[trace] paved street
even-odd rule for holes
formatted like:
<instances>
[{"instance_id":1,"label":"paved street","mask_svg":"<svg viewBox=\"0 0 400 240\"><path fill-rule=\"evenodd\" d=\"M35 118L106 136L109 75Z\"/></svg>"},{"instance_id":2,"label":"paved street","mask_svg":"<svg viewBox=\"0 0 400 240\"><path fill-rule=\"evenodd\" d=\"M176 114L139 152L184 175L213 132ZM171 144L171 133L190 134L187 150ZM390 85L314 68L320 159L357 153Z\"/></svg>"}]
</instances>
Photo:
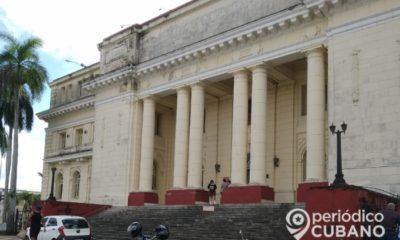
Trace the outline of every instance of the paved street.
<instances>
[{"instance_id":1,"label":"paved street","mask_svg":"<svg viewBox=\"0 0 400 240\"><path fill-rule=\"evenodd\" d=\"M16 240L19 239L14 236L8 236L0 235L0 240Z\"/></svg>"}]
</instances>

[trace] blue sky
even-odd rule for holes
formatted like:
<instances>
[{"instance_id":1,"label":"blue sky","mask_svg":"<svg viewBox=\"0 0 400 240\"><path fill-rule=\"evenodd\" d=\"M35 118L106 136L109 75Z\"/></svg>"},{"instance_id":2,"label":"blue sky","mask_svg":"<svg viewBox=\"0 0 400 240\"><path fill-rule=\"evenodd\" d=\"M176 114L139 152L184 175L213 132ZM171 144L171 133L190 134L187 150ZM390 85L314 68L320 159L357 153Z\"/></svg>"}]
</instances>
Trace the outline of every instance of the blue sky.
<instances>
[{"instance_id":1,"label":"blue sky","mask_svg":"<svg viewBox=\"0 0 400 240\"><path fill-rule=\"evenodd\" d=\"M39 53L43 64L48 71L50 81L56 79L80 68L79 64L67 63L66 59L89 65L99 61L99 54L97 46L104 38L132 24L141 23L178 6L189 0L118 0L108 1L86 0L57 0L2 0L0 7L0 31L5 31L11 33L18 38L22 38L33 35L42 39L44 44ZM34 127L30 133L21 133L19 145L18 189L40 191L41 185L41 179L37 173L42 172L45 131L47 123L35 118ZM50 93L48 87L41 100L34 104L35 113L49 109ZM0 187L4 187L4 178L5 160L3 159L1 168Z\"/></svg>"}]
</instances>

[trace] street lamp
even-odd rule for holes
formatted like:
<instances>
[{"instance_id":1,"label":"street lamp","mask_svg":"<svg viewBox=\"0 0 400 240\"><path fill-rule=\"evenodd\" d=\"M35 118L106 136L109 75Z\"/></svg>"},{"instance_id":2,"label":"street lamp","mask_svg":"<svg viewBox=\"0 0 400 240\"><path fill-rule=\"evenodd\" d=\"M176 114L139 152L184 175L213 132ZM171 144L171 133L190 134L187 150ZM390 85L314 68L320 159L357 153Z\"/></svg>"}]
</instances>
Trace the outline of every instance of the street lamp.
<instances>
[{"instance_id":1,"label":"street lamp","mask_svg":"<svg viewBox=\"0 0 400 240\"><path fill-rule=\"evenodd\" d=\"M75 64L80 66L84 68L88 67L85 65L86 64L76 62L68 59L65 59L66 62Z\"/></svg>"},{"instance_id":2,"label":"street lamp","mask_svg":"<svg viewBox=\"0 0 400 240\"><path fill-rule=\"evenodd\" d=\"M333 135L336 134L337 136L337 171L335 175L335 179L331 186L335 186L334 187L347 185L346 181L344 179L344 175L342 171L342 165L341 146L341 135L342 133L345 134L347 128L347 124L343 121L342 125L341 123L341 129L343 130L336 130L336 126L332 124L329 128L330 128L330 130Z\"/></svg>"}]
</instances>

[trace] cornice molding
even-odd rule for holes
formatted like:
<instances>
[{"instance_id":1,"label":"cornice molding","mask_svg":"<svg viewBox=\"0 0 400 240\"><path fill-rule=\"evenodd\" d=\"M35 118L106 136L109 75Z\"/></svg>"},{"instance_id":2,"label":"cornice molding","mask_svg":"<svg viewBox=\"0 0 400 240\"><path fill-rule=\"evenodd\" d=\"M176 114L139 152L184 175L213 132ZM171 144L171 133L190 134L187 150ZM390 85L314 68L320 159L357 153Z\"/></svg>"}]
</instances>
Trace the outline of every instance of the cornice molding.
<instances>
[{"instance_id":1,"label":"cornice molding","mask_svg":"<svg viewBox=\"0 0 400 240\"><path fill-rule=\"evenodd\" d=\"M84 109L94 106L94 102L95 96L89 96L84 98L77 101L72 102L68 104L56 107L57 108L52 108L48 110L38 113L37 114L37 115L39 119L47 121L51 119L62 115L67 113Z\"/></svg>"},{"instance_id":2,"label":"cornice molding","mask_svg":"<svg viewBox=\"0 0 400 240\"><path fill-rule=\"evenodd\" d=\"M54 127L49 127L44 130L49 133L61 130L66 130L64 129L70 128L95 122L95 118L93 117L89 117L91 118L81 120L68 123L60 125L58 125Z\"/></svg>"},{"instance_id":3,"label":"cornice molding","mask_svg":"<svg viewBox=\"0 0 400 240\"><path fill-rule=\"evenodd\" d=\"M51 163L67 161L74 161L72 160L78 161L82 161L82 159L88 159L92 157L93 155L93 151L91 150L92 151L87 151L82 153L70 154L61 156L44 158L44 162L47 163Z\"/></svg>"},{"instance_id":4,"label":"cornice molding","mask_svg":"<svg viewBox=\"0 0 400 240\"><path fill-rule=\"evenodd\" d=\"M297 25L303 21L307 21L315 17L322 17L321 10L339 5L342 0L310 0L300 7L285 11L272 16L266 17L257 21L249 23L243 26L192 45L174 51L142 63L137 66L129 65L123 68L100 76L88 82L84 83L83 88L89 91L95 90L99 88L119 82L129 77L137 77L144 76L170 68L199 58L242 43L248 41L253 40L262 35L275 34L280 30L289 28Z\"/></svg>"},{"instance_id":5,"label":"cornice molding","mask_svg":"<svg viewBox=\"0 0 400 240\"><path fill-rule=\"evenodd\" d=\"M385 23L391 21L395 20L400 18L400 8L396 8L385 12L370 16L366 18L361 19L332 28L327 30L327 36L329 39L333 37L335 37L341 34L351 32L370 27Z\"/></svg>"},{"instance_id":6,"label":"cornice molding","mask_svg":"<svg viewBox=\"0 0 400 240\"><path fill-rule=\"evenodd\" d=\"M145 96L150 96L155 94L173 89L177 86L187 86L192 84L196 82L212 78L218 76L224 76L228 77L234 71L252 66L275 59L300 52L304 49L311 48L323 44L327 41L326 36L323 36L318 38L312 39L308 41L291 45L283 48L253 56L245 58L230 64L223 67L219 67L202 72L189 76L180 79L175 81L169 82L150 88L144 90L138 93L138 97L142 98Z\"/></svg>"},{"instance_id":7,"label":"cornice molding","mask_svg":"<svg viewBox=\"0 0 400 240\"><path fill-rule=\"evenodd\" d=\"M135 68L133 65L129 65L124 67L102 75L90 81L86 82L82 85L82 88L88 91L92 91L96 89L100 88L120 82L126 80L130 77L132 77L134 72Z\"/></svg>"},{"instance_id":8,"label":"cornice molding","mask_svg":"<svg viewBox=\"0 0 400 240\"><path fill-rule=\"evenodd\" d=\"M320 11L327 8L337 6L341 0L316 0L305 4L304 6L297 9L290 10L268 17L259 20L248 24L223 34L220 34L214 37L190 46L178 50L166 55L158 57L138 65L136 72L137 76L142 76L157 72L199 58L219 51L226 48L240 44L247 41L254 40L261 35L276 34L279 30L289 28L298 24L303 21L307 21L315 17L321 17L323 16Z\"/></svg>"},{"instance_id":9,"label":"cornice molding","mask_svg":"<svg viewBox=\"0 0 400 240\"><path fill-rule=\"evenodd\" d=\"M140 64L136 66L131 65L100 76L88 82L84 83L83 88L90 91L120 82L126 79L146 76L158 72L195 60L199 58L242 43L253 40L263 35L268 35L275 34L282 29L286 29L312 19L323 17L322 12L346 3L342 0L307 0L303 6L268 17L264 18L228 32L172 52ZM348 23L327 30L326 35L323 41L319 38L311 41L324 44L326 40L340 34L357 30L400 18L400 9L395 9L385 13ZM223 68L223 71L217 69L211 70L197 76L192 76L169 83L141 92L141 98L146 95L154 94L156 89L162 89L167 90L172 88L176 85L183 85L190 84L193 78L200 80L201 77L214 76L218 71L218 74L227 74L226 70L232 69L229 65ZM265 61L272 58L273 53L267 53L258 58L253 58L252 64L257 64L257 61ZM241 61L234 64L237 67L246 67ZM303 44L303 48L312 47L312 45ZM285 52L289 52L294 46L289 46ZM273 51L279 52L283 50ZM266 56L268 58L261 59ZM245 60L250 62L252 60Z\"/></svg>"}]
</instances>

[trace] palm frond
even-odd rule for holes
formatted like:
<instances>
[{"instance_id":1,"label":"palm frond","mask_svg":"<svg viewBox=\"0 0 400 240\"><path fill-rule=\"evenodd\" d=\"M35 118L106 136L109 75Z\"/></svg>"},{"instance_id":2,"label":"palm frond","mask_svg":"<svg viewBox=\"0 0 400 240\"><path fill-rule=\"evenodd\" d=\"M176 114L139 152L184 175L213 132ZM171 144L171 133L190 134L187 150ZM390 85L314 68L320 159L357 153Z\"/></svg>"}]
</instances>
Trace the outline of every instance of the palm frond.
<instances>
[{"instance_id":1,"label":"palm frond","mask_svg":"<svg viewBox=\"0 0 400 240\"><path fill-rule=\"evenodd\" d=\"M4 40L6 43L7 44L14 45L18 42L17 41L10 33L3 32L0 32L0 39Z\"/></svg>"}]
</instances>

